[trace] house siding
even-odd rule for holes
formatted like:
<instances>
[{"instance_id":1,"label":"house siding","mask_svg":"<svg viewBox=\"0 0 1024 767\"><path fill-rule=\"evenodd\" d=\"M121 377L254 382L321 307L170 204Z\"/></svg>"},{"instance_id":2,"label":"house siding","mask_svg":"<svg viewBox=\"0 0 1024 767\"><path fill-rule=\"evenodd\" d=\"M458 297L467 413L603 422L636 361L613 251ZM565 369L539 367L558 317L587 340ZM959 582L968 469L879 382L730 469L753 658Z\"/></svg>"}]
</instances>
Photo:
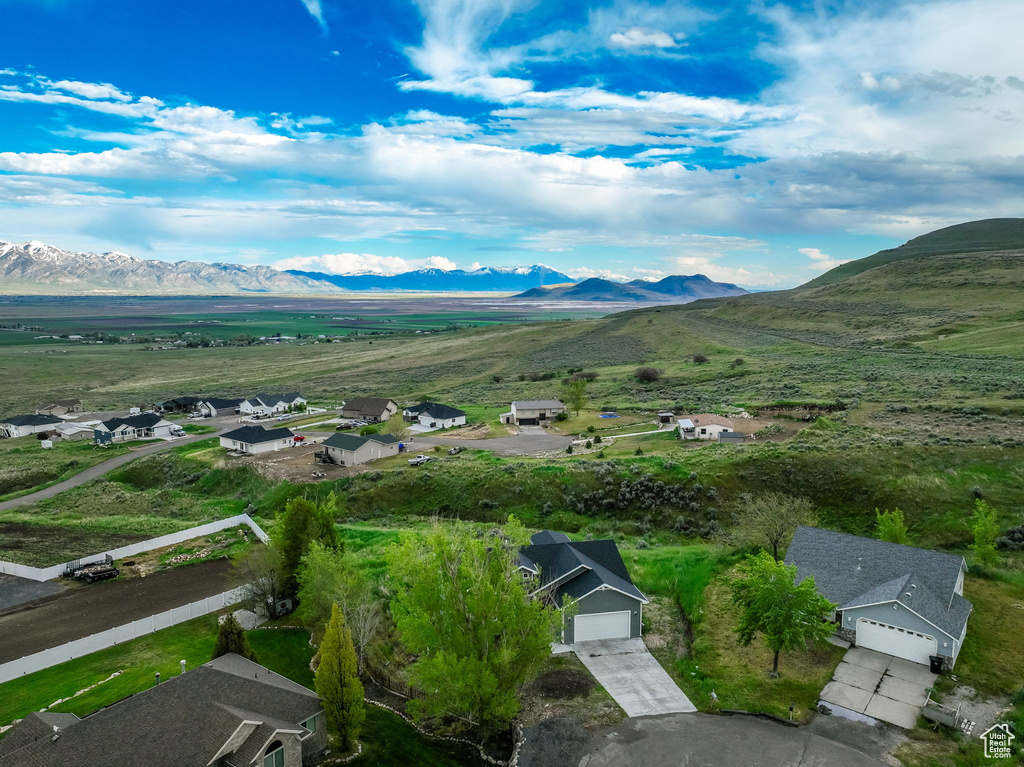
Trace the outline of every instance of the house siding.
<instances>
[{"instance_id":1,"label":"house siding","mask_svg":"<svg viewBox=\"0 0 1024 767\"><path fill-rule=\"evenodd\" d=\"M302 759L304 767L310 767L321 764L320 754L328 747L326 715L322 710L315 716L316 722L316 732L306 737L302 742Z\"/></svg>"},{"instance_id":2,"label":"house siding","mask_svg":"<svg viewBox=\"0 0 1024 767\"><path fill-rule=\"evenodd\" d=\"M935 637L937 641L938 654L953 657L957 654L955 640L948 636L935 626L913 613L905 607L893 602L851 609L843 611L843 627L849 629L856 630L858 618L864 618L881 623L892 625ZM892 609L895 604L897 609Z\"/></svg>"},{"instance_id":3,"label":"house siding","mask_svg":"<svg viewBox=\"0 0 1024 767\"><path fill-rule=\"evenodd\" d=\"M630 632L632 637L639 637L641 633L641 604L638 600L616 591L609 589L596 591L575 602L577 606L576 615L582 615L630 610L631 615L631 627ZM570 644L574 642L574 635L573 618L567 617L564 623L564 642Z\"/></svg>"},{"instance_id":4,"label":"house siding","mask_svg":"<svg viewBox=\"0 0 1024 767\"><path fill-rule=\"evenodd\" d=\"M355 451L344 450L330 445L325 446L328 453L335 462L345 466L359 465L373 460L398 454L398 443L387 444L369 441Z\"/></svg>"}]
</instances>

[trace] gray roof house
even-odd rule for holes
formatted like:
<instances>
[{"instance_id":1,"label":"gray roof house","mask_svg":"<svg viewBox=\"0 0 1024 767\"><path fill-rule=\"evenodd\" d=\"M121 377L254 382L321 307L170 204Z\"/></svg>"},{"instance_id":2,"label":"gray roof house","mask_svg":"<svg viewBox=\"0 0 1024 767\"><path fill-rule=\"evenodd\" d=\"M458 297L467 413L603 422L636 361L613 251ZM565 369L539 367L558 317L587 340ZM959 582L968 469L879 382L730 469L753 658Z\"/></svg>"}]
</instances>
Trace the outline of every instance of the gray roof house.
<instances>
[{"instance_id":1,"label":"gray roof house","mask_svg":"<svg viewBox=\"0 0 1024 767\"><path fill-rule=\"evenodd\" d=\"M330 462L342 466L352 466L361 464L381 458L399 454L400 440L392 434L376 434L364 436L349 434L335 433L323 442L324 453Z\"/></svg>"},{"instance_id":2,"label":"gray roof house","mask_svg":"<svg viewBox=\"0 0 1024 767\"><path fill-rule=\"evenodd\" d=\"M962 596L967 564L962 556L929 550L800 525L787 552L785 563L796 565L798 582L812 575L819 592L837 605L836 620L840 636L860 646L927 665L931 656L941 656L945 667L952 668L964 641L972 604Z\"/></svg>"},{"instance_id":3,"label":"gray roof house","mask_svg":"<svg viewBox=\"0 0 1024 767\"><path fill-rule=\"evenodd\" d=\"M295 436L291 430L286 428L267 429L257 425L247 425L220 435L219 442L220 446L232 451L250 454L256 454L284 449L295 446Z\"/></svg>"},{"instance_id":4,"label":"gray roof house","mask_svg":"<svg viewBox=\"0 0 1024 767\"><path fill-rule=\"evenodd\" d=\"M0 767L69 767L73 765L102 765L106 767L175 767L182 765L217 767L301 767L315 763L327 747L326 724L321 702L314 692L238 655L228 654L79 719L75 714L30 713L0 741Z\"/></svg>"},{"instance_id":5,"label":"gray roof house","mask_svg":"<svg viewBox=\"0 0 1024 767\"><path fill-rule=\"evenodd\" d=\"M159 415L150 413L144 413L121 418L112 418L97 425L94 430L94 441L99 444L128 441L140 439L158 438L165 439L174 436L183 436L185 432L179 425L164 419Z\"/></svg>"},{"instance_id":6,"label":"gray roof house","mask_svg":"<svg viewBox=\"0 0 1024 767\"><path fill-rule=\"evenodd\" d=\"M398 412L398 406L393 400L385 398L355 397L346 400L342 408L342 416L351 419L358 419L373 422L384 422Z\"/></svg>"},{"instance_id":7,"label":"gray roof house","mask_svg":"<svg viewBox=\"0 0 1024 767\"><path fill-rule=\"evenodd\" d=\"M428 402L423 402L403 409L403 418L407 421L419 423L413 430L423 431L446 428L467 424L467 416L466 412L447 405Z\"/></svg>"},{"instance_id":8,"label":"gray roof house","mask_svg":"<svg viewBox=\"0 0 1024 767\"><path fill-rule=\"evenodd\" d=\"M561 607L567 600L576 606L575 615L565 617L563 627L563 642L568 644L603 639L640 637L643 605L649 601L633 583L614 541L610 540L586 541L571 541L565 534L552 531L542 531L531 536L531 545L523 548L519 555L519 567L524 574L535 579L533 594Z\"/></svg>"},{"instance_id":9,"label":"gray roof house","mask_svg":"<svg viewBox=\"0 0 1024 767\"><path fill-rule=\"evenodd\" d=\"M307 400L298 392L288 392L281 394L266 394L262 393L254 397L243 400L239 403L239 409L241 413L263 416L283 412L289 408L305 404Z\"/></svg>"}]
</instances>

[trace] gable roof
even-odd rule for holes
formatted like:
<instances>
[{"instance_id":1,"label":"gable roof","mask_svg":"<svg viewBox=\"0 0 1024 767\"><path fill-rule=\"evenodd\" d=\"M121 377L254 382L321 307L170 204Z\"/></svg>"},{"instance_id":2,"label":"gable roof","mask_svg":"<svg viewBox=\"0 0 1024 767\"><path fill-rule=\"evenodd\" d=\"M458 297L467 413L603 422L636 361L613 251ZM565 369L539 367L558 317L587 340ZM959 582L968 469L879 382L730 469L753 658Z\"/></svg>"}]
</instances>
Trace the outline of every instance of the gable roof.
<instances>
[{"instance_id":1,"label":"gable roof","mask_svg":"<svg viewBox=\"0 0 1024 767\"><path fill-rule=\"evenodd\" d=\"M718 415L707 413L702 414L692 415L683 420L688 420L692 422L693 426L698 427L705 427L711 425L717 425L735 429L733 422L729 419Z\"/></svg>"},{"instance_id":2,"label":"gable roof","mask_svg":"<svg viewBox=\"0 0 1024 767\"><path fill-rule=\"evenodd\" d=\"M294 434L290 429L284 428L265 429L264 427L256 425L248 425L220 435L222 439L229 439L248 444L257 444L276 441L284 439L294 439Z\"/></svg>"},{"instance_id":3,"label":"gable roof","mask_svg":"<svg viewBox=\"0 0 1024 767\"><path fill-rule=\"evenodd\" d=\"M552 399L546 400L535 400L513 401L512 406L518 409L538 409L561 408L565 408L565 406L561 401Z\"/></svg>"},{"instance_id":4,"label":"gable roof","mask_svg":"<svg viewBox=\"0 0 1024 767\"><path fill-rule=\"evenodd\" d=\"M971 603L956 592L956 585L967 564L961 556L811 527L799 526L786 554L785 563L797 565L797 583L812 575L819 593L845 610L859 606L897 601L955 639L959 639L972 607Z\"/></svg>"},{"instance_id":5,"label":"gable roof","mask_svg":"<svg viewBox=\"0 0 1024 767\"><path fill-rule=\"evenodd\" d=\"M100 424L107 430L112 432L123 426L125 426L135 429L144 429L151 428L164 421L162 417L156 414L148 414L144 413L122 418L115 418L104 421Z\"/></svg>"},{"instance_id":6,"label":"gable roof","mask_svg":"<svg viewBox=\"0 0 1024 767\"><path fill-rule=\"evenodd\" d=\"M298 392L288 392L283 394L259 394L255 397L242 401L256 402L268 407L273 407L281 403L291 404L302 397Z\"/></svg>"},{"instance_id":7,"label":"gable roof","mask_svg":"<svg viewBox=\"0 0 1024 767\"><path fill-rule=\"evenodd\" d=\"M386 445L401 442L398 438L393 435L387 434L376 434L363 436L351 434L335 433L322 443L324 446L328 446L347 451L354 452L366 444L371 441Z\"/></svg>"},{"instance_id":8,"label":"gable roof","mask_svg":"<svg viewBox=\"0 0 1024 767\"><path fill-rule=\"evenodd\" d=\"M47 425L64 423L63 419L56 416L33 414L14 416L4 419L0 422L16 426L26 426Z\"/></svg>"},{"instance_id":9,"label":"gable roof","mask_svg":"<svg viewBox=\"0 0 1024 767\"><path fill-rule=\"evenodd\" d=\"M237 408L244 400L237 398L220 398L212 397L201 400L200 404L207 404L218 410L232 408Z\"/></svg>"},{"instance_id":10,"label":"gable roof","mask_svg":"<svg viewBox=\"0 0 1024 767\"><path fill-rule=\"evenodd\" d=\"M563 596L578 599L602 587L609 587L646 604L649 600L634 586L614 541L610 540L573 542L562 534L551 531L544 531L530 539L551 542L533 543L520 551L520 565L536 572L540 569L541 581L538 590L553 589L556 601L561 602Z\"/></svg>"},{"instance_id":11,"label":"gable roof","mask_svg":"<svg viewBox=\"0 0 1024 767\"><path fill-rule=\"evenodd\" d=\"M464 411L443 404L424 402L406 409L407 412L418 416L422 415L443 420L467 416Z\"/></svg>"},{"instance_id":12,"label":"gable roof","mask_svg":"<svg viewBox=\"0 0 1024 767\"><path fill-rule=\"evenodd\" d=\"M322 707L315 693L238 655L226 655L80 719L61 719L59 738L53 740L53 731L44 715L31 715L23 721L29 723L22 735L22 724L17 725L0 744L0 764L4 767L58 767L93 764L115 767L180 764L207 765L245 720L260 722L235 752L248 764L274 731L285 728L305 734L300 724L318 713Z\"/></svg>"},{"instance_id":13,"label":"gable roof","mask_svg":"<svg viewBox=\"0 0 1024 767\"><path fill-rule=\"evenodd\" d=\"M343 407L343 411L355 410L375 414L380 414L391 405L397 406L392 399L384 398L356 397L345 400Z\"/></svg>"}]
</instances>

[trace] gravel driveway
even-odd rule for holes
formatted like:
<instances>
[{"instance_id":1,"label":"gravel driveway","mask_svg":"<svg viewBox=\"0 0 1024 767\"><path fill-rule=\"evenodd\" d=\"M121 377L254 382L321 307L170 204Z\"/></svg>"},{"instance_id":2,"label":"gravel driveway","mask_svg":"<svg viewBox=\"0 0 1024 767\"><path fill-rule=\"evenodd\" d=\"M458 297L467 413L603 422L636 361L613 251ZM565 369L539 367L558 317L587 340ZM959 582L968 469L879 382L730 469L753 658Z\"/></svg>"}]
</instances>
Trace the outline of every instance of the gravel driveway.
<instances>
[{"instance_id":1,"label":"gravel driveway","mask_svg":"<svg viewBox=\"0 0 1024 767\"><path fill-rule=\"evenodd\" d=\"M563 451L572 442L572 437L553 434L546 432L535 434L522 434L511 436L472 440L464 440L449 436L432 437L414 436L409 442L409 452L416 452L439 444L451 446L460 445L466 448L476 448L493 452L500 455L535 455L557 451Z\"/></svg>"}]
</instances>

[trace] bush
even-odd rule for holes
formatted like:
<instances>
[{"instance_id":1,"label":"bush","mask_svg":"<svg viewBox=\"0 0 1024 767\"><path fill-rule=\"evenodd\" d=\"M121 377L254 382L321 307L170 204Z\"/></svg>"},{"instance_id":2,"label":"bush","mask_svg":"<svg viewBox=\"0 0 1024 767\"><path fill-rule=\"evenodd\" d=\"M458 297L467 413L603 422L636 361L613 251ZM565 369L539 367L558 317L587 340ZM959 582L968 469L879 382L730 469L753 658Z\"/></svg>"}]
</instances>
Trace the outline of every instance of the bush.
<instances>
[{"instance_id":1,"label":"bush","mask_svg":"<svg viewBox=\"0 0 1024 767\"><path fill-rule=\"evenodd\" d=\"M692 360L693 358L693 363L698 365L705 364L710 362L709 358L703 354L694 354Z\"/></svg>"},{"instance_id":2,"label":"bush","mask_svg":"<svg viewBox=\"0 0 1024 767\"><path fill-rule=\"evenodd\" d=\"M637 447L633 455L640 456L644 455L644 451L641 448Z\"/></svg>"},{"instance_id":3,"label":"bush","mask_svg":"<svg viewBox=\"0 0 1024 767\"><path fill-rule=\"evenodd\" d=\"M554 420L561 422L567 421L569 417L567 412L563 411L558 413L557 413Z\"/></svg>"},{"instance_id":4,"label":"bush","mask_svg":"<svg viewBox=\"0 0 1024 767\"><path fill-rule=\"evenodd\" d=\"M573 452L573 445L569 444L566 448L565 452L568 454L572 454Z\"/></svg>"},{"instance_id":5,"label":"bush","mask_svg":"<svg viewBox=\"0 0 1024 767\"><path fill-rule=\"evenodd\" d=\"M1010 529L1006 531L1005 535L999 537L996 542L998 549L1006 551L1024 551L1024 524L1022 524Z\"/></svg>"},{"instance_id":6,"label":"bush","mask_svg":"<svg viewBox=\"0 0 1024 767\"><path fill-rule=\"evenodd\" d=\"M586 449L591 449L593 445L592 441L591 440L587 440L585 444Z\"/></svg>"},{"instance_id":7,"label":"bush","mask_svg":"<svg viewBox=\"0 0 1024 767\"><path fill-rule=\"evenodd\" d=\"M604 441L603 440L602 436L598 434L598 435L595 436L594 440L593 440L595 444L600 444Z\"/></svg>"},{"instance_id":8,"label":"bush","mask_svg":"<svg viewBox=\"0 0 1024 767\"><path fill-rule=\"evenodd\" d=\"M637 368L634 374L638 381L646 383L656 382L661 378L663 371L660 369L653 367L645 366Z\"/></svg>"},{"instance_id":9,"label":"bush","mask_svg":"<svg viewBox=\"0 0 1024 767\"><path fill-rule=\"evenodd\" d=\"M374 426L365 426L360 429L360 436L365 436L377 434L379 433L379 428Z\"/></svg>"}]
</instances>

